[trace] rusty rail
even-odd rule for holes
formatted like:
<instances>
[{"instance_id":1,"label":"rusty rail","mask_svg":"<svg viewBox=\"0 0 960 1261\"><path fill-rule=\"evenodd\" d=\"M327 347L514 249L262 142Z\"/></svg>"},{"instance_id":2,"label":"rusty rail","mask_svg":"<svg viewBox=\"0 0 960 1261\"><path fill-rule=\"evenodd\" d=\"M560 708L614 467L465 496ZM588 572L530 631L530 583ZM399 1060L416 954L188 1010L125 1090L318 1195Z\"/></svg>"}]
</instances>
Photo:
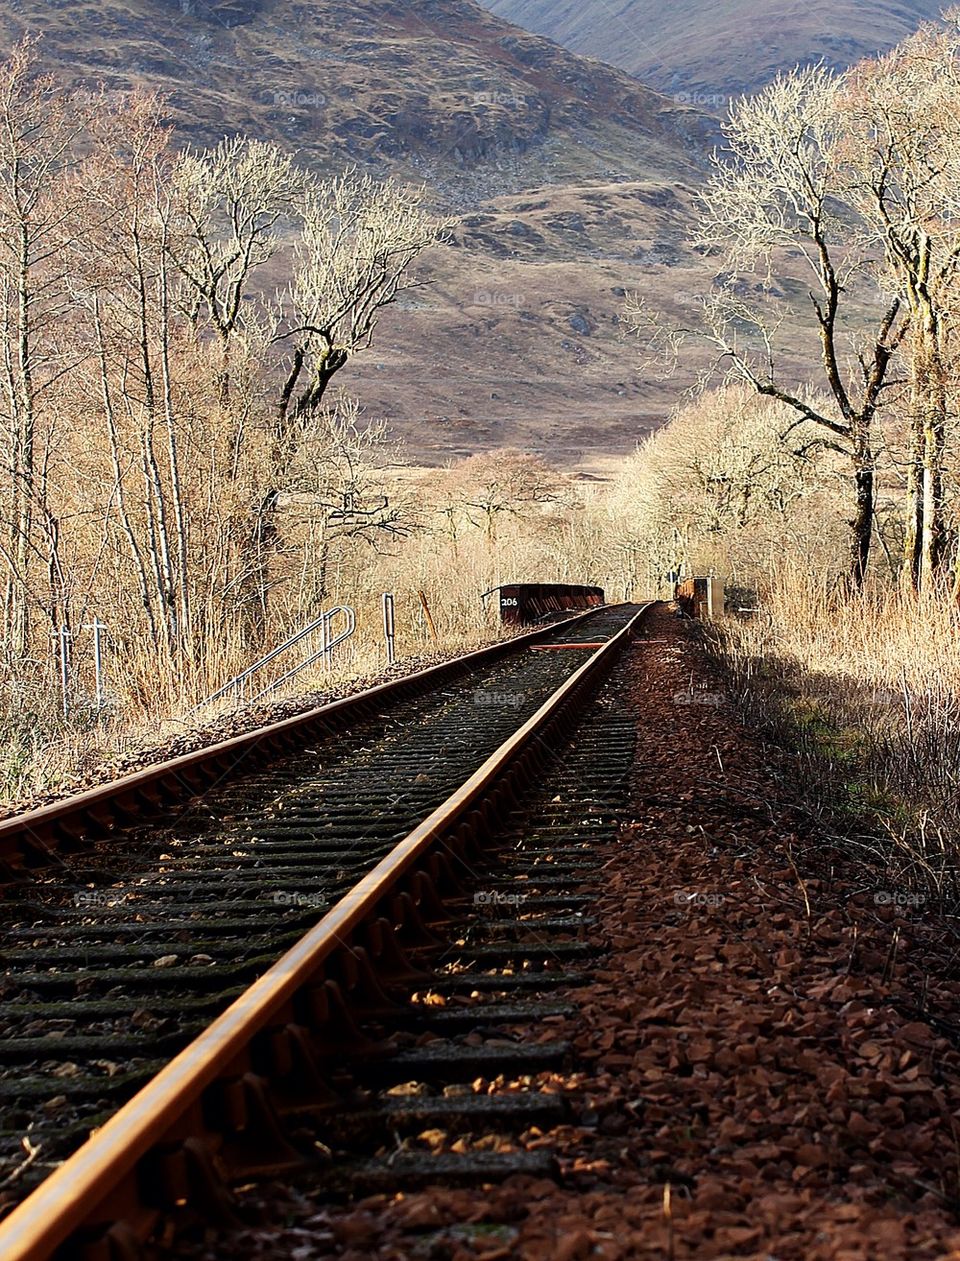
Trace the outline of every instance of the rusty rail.
<instances>
[{"instance_id":1,"label":"rusty rail","mask_svg":"<svg viewBox=\"0 0 960 1261\"><path fill-rule=\"evenodd\" d=\"M448 884L458 887L453 872L493 830L498 811L515 799L518 785L536 778L550 748L635 634L652 604L645 604L623 629L596 651L453 795L403 840L282 957L0 1224L0 1255L7 1261L44 1261L51 1257L112 1259L136 1256L139 1244L163 1214L195 1206L207 1212L223 1202L231 1136L278 1138L266 1084L302 1088L311 1077L322 1101L324 1086L316 1067L323 1061L324 1037L335 1049L351 1024L347 999L352 986L361 987L377 968L408 967L403 945L424 931L424 917ZM278 1163L291 1156L279 1141ZM529 645L539 634L523 637Z\"/></svg>"}]
</instances>

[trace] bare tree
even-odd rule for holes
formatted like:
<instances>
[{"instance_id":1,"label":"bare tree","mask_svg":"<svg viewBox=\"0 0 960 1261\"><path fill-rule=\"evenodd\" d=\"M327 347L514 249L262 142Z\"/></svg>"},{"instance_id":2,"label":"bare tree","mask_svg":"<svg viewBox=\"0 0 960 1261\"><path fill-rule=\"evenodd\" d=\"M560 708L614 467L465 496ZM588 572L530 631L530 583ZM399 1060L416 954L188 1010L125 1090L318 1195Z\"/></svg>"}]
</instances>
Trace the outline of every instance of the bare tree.
<instances>
[{"instance_id":1,"label":"bare tree","mask_svg":"<svg viewBox=\"0 0 960 1261\"><path fill-rule=\"evenodd\" d=\"M278 436L281 443L293 441L292 432L301 419L317 410L334 375L355 355L370 346L383 309L393 304L400 294L424 284L411 273L412 265L425 250L442 240L447 226L425 210L423 190L409 189L391 180L379 184L372 176L351 173L310 188L305 196L295 279L282 304L282 321L275 340L287 350L287 369L278 405Z\"/></svg>"},{"instance_id":2,"label":"bare tree","mask_svg":"<svg viewBox=\"0 0 960 1261\"><path fill-rule=\"evenodd\" d=\"M379 183L371 177L353 173L309 188L304 199L294 279L277 311L273 345L283 353L283 377L272 431L269 488L257 504L249 540L250 555L256 559L256 580L251 595L262 615L265 610L268 557L276 542L276 510L284 487L285 471L296 462L304 438L320 411L331 380L353 357L370 346L382 312L406 291L423 285L410 269L422 253L443 238L446 227L424 208L422 191L407 189L392 181Z\"/></svg>"},{"instance_id":3,"label":"bare tree","mask_svg":"<svg viewBox=\"0 0 960 1261\"><path fill-rule=\"evenodd\" d=\"M178 414L174 367L177 316L171 296L175 281L170 255L174 161L167 132L160 122L161 104L155 96L133 93L112 109L103 109L91 127L94 144L79 175L95 213L74 248L74 301L87 312L88 324L82 336L89 348L90 385L105 427L115 489L112 504L127 543L142 602L156 647L164 647L171 659L192 651L191 562L187 498L180 452L182 421ZM134 496L129 485L133 469L140 484ZM143 508L134 512L132 500Z\"/></svg>"},{"instance_id":4,"label":"bare tree","mask_svg":"<svg viewBox=\"0 0 960 1261\"><path fill-rule=\"evenodd\" d=\"M871 320L864 317L871 258L857 224L851 223L836 158L838 138L837 79L822 68L806 68L781 77L757 97L734 104L725 131L729 153L716 157L714 173L703 195L698 245L722 257L725 269L714 292L704 302L700 328L675 332L666 339L675 353L689 332L705 338L714 349L716 365L749 384L754 390L791 407L798 421L815 425L821 446L841 453L850 464L854 488L849 573L853 586L861 585L868 565L875 500L876 460L874 424L892 360L905 335L909 319L902 317L898 296L884 301ZM766 289L775 270L790 273L786 258L800 256L813 282L808 296L816 326L821 368L831 405L828 409L813 405L780 368L777 340L779 332ZM649 336L646 307L634 300L626 314L638 334ZM846 359L843 350L849 341L854 352Z\"/></svg>"},{"instance_id":5,"label":"bare tree","mask_svg":"<svg viewBox=\"0 0 960 1261\"><path fill-rule=\"evenodd\" d=\"M910 315L911 403L904 569L915 586L928 586L945 558L947 535L944 514L943 465L948 416L945 340L950 332L960 250L960 72L960 34L926 26L883 58L862 63L846 76L836 102L842 130L837 159L848 203L856 210L868 240L885 263L885 282Z\"/></svg>"},{"instance_id":6,"label":"bare tree","mask_svg":"<svg viewBox=\"0 0 960 1261\"><path fill-rule=\"evenodd\" d=\"M668 426L659 445L659 457L670 481L666 489L667 498L685 504L691 521L702 535L747 530L759 521L782 519L807 488L814 463L808 452L817 449L814 425L808 421L797 427L791 411L773 400L752 397L741 387L727 387L686 407L677 422Z\"/></svg>"},{"instance_id":7,"label":"bare tree","mask_svg":"<svg viewBox=\"0 0 960 1261\"><path fill-rule=\"evenodd\" d=\"M397 443L389 440L384 422L364 423L358 401L342 396L332 405L326 405L310 421L288 473L287 488L279 506L306 529L301 590L308 593L306 604L318 607L329 594L330 561L337 544L350 540L360 542L381 553L419 529L419 516L413 495L400 489L388 475L389 466L400 464L403 455Z\"/></svg>"},{"instance_id":8,"label":"bare tree","mask_svg":"<svg viewBox=\"0 0 960 1261\"><path fill-rule=\"evenodd\" d=\"M184 152L179 156L171 176L180 230L168 242L171 254L184 282L181 298L192 325L211 327L222 346L219 391L225 397L229 388L229 354L231 339L245 326L245 304L259 271L283 246L282 226L298 216L308 178L295 164L291 156L264 142L236 138L222 141L214 150Z\"/></svg>"},{"instance_id":9,"label":"bare tree","mask_svg":"<svg viewBox=\"0 0 960 1261\"><path fill-rule=\"evenodd\" d=\"M38 447L44 434L50 435L55 422L55 394L70 357L57 338L67 307L67 259L69 241L78 224L81 193L72 177L76 161L76 143L88 123L90 105L81 95L68 95L50 78L37 75L31 43L21 43L0 67L0 332L4 341L0 363L0 419L7 445L6 474L8 481L0 551L4 565L2 638L7 655L14 659L25 656L31 644L31 605L38 600L55 626L67 615L63 573L59 558L59 530L47 493L50 451ZM35 586L35 573L41 565L46 571L46 597L41 600Z\"/></svg>"},{"instance_id":10,"label":"bare tree","mask_svg":"<svg viewBox=\"0 0 960 1261\"><path fill-rule=\"evenodd\" d=\"M468 517L474 524L481 525L488 540L495 540L498 519L505 515L516 517L527 515L543 506L560 502L568 489L564 478L540 457L514 449L504 449L469 457L456 470L458 497Z\"/></svg>"},{"instance_id":11,"label":"bare tree","mask_svg":"<svg viewBox=\"0 0 960 1261\"><path fill-rule=\"evenodd\" d=\"M738 383L705 394L678 409L667 425L650 437L622 467L606 502L612 518L607 533L617 564L635 570L639 558L656 587L666 586L666 577L714 560L730 567L759 568L758 557L771 539L794 537L813 495L823 488L822 464L829 458L808 444L816 429L810 421L797 426L791 407L756 395L752 388Z\"/></svg>"}]
</instances>

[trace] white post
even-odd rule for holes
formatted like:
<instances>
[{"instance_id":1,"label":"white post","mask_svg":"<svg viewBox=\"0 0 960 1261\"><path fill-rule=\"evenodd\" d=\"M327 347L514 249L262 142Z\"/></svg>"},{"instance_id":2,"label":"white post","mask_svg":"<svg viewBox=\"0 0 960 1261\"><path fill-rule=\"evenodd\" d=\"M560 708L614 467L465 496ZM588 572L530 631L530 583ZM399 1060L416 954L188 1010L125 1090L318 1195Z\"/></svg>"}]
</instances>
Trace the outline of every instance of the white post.
<instances>
[{"instance_id":1,"label":"white post","mask_svg":"<svg viewBox=\"0 0 960 1261\"><path fill-rule=\"evenodd\" d=\"M70 709L70 662L69 641L73 637L67 626L61 626L59 633L59 652L62 698L63 715L65 719L69 719Z\"/></svg>"},{"instance_id":2,"label":"white post","mask_svg":"<svg viewBox=\"0 0 960 1261\"><path fill-rule=\"evenodd\" d=\"M394 596L390 593L383 593L382 598L383 622L387 653L387 665L393 665L396 659L395 646L395 619Z\"/></svg>"},{"instance_id":3,"label":"white post","mask_svg":"<svg viewBox=\"0 0 960 1261\"><path fill-rule=\"evenodd\" d=\"M106 625L96 615L93 622L83 628L93 630L94 644L95 700L98 713L103 711L105 703L105 695L103 661L103 634L107 629Z\"/></svg>"},{"instance_id":4,"label":"white post","mask_svg":"<svg viewBox=\"0 0 960 1261\"><path fill-rule=\"evenodd\" d=\"M712 576L707 579L707 617L712 620L722 617L724 606L724 585L719 578Z\"/></svg>"}]
</instances>

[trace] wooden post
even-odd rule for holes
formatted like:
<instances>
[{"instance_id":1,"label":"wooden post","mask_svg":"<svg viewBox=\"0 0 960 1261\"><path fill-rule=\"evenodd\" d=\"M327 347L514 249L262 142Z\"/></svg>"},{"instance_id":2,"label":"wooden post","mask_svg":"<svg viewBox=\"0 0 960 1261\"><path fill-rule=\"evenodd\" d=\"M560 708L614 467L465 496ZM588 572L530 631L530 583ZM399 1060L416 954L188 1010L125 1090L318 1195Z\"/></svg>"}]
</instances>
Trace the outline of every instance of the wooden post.
<instances>
[{"instance_id":1,"label":"wooden post","mask_svg":"<svg viewBox=\"0 0 960 1261\"><path fill-rule=\"evenodd\" d=\"M722 617L724 612L725 602L725 589L723 581L719 578L712 576L707 579L707 617L712 620Z\"/></svg>"},{"instance_id":2,"label":"wooden post","mask_svg":"<svg viewBox=\"0 0 960 1261\"><path fill-rule=\"evenodd\" d=\"M418 590L418 595L433 641L438 643L438 634L436 628L427 600L426 596L423 590Z\"/></svg>"}]
</instances>

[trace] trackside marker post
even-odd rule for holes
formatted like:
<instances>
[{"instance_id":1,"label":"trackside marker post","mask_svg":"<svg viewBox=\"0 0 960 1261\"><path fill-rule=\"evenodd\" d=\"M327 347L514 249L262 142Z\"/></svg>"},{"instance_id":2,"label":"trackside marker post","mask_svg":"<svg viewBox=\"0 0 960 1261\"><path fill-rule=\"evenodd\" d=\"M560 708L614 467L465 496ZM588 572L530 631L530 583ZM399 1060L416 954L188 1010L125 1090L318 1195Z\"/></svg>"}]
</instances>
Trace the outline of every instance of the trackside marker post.
<instances>
[{"instance_id":1,"label":"trackside marker post","mask_svg":"<svg viewBox=\"0 0 960 1261\"><path fill-rule=\"evenodd\" d=\"M395 642L395 607L394 596L390 593L383 593L382 598L383 623L387 652L387 665L393 665L396 659Z\"/></svg>"}]
</instances>

